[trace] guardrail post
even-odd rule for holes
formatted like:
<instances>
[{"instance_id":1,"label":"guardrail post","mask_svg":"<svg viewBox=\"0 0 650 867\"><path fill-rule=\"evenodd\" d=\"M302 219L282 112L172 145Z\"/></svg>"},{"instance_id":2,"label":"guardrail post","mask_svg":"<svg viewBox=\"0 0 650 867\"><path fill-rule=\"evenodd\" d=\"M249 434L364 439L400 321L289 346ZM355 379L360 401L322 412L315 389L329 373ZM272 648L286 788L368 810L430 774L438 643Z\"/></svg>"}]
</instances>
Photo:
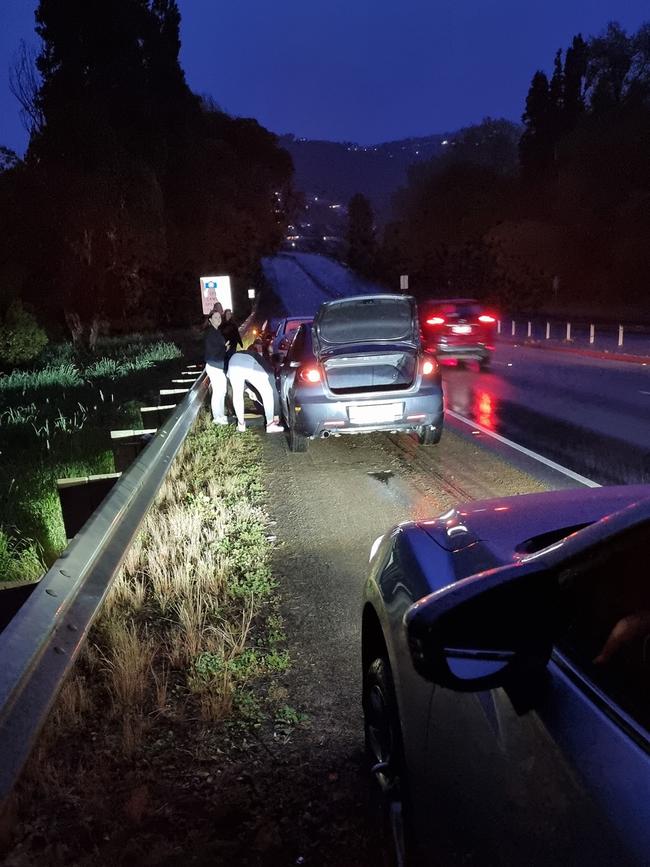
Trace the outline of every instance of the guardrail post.
<instances>
[{"instance_id":1,"label":"guardrail post","mask_svg":"<svg viewBox=\"0 0 650 867\"><path fill-rule=\"evenodd\" d=\"M140 407L140 414L143 426L143 429L149 429L161 427L165 420L175 408L177 404L166 404L162 405L149 407Z\"/></svg>"},{"instance_id":2,"label":"guardrail post","mask_svg":"<svg viewBox=\"0 0 650 867\"><path fill-rule=\"evenodd\" d=\"M93 513L102 502L120 477L121 473L117 472L112 474L73 478L57 479L57 486L62 512L64 525L67 539L72 539L81 529Z\"/></svg>"},{"instance_id":3,"label":"guardrail post","mask_svg":"<svg viewBox=\"0 0 650 867\"><path fill-rule=\"evenodd\" d=\"M514 336L515 334L516 328L516 324L514 320L512 320L511 323L511 335Z\"/></svg>"},{"instance_id":4,"label":"guardrail post","mask_svg":"<svg viewBox=\"0 0 650 867\"><path fill-rule=\"evenodd\" d=\"M546 338L547 340L550 339L550 323L548 320L546 323Z\"/></svg>"},{"instance_id":5,"label":"guardrail post","mask_svg":"<svg viewBox=\"0 0 650 867\"><path fill-rule=\"evenodd\" d=\"M624 338L624 329L622 325L619 325L618 334L618 347L622 347L623 346Z\"/></svg>"},{"instance_id":6,"label":"guardrail post","mask_svg":"<svg viewBox=\"0 0 650 867\"><path fill-rule=\"evenodd\" d=\"M131 464L150 441L157 429L146 429L144 430L114 430L110 432L111 442L114 458L115 467L116 471L120 473L126 471Z\"/></svg>"},{"instance_id":7,"label":"guardrail post","mask_svg":"<svg viewBox=\"0 0 650 867\"><path fill-rule=\"evenodd\" d=\"M566 340L568 343L571 339L571 323L567 321L566 328Z\"/></svg>"},{"instance_id":8,"label":"guardrail post","mask_svg":"<svg viewBox=\"0 0 650 867\"><path fill-rule=\"evenodd\" d=\"M528 338L530 338L532 333L532 324L529 320L528 322L527 327L527 334Z\"/></svg>"},{"instance_id":9,"label":"guardrail post","mask_svg":"<svg viewBox=\"0 0 650 867\"><path fill-rule=\"evenodd\" d=\"M497 320L497 333L500 334L501 334L501 320Z\"/></svg>"},{"instance_id":10,"label":"guardrail post","mask_svg":"<svg viewBox=\"0 0 650 867\"><path fill-rule=\"evenodd\" d=\"M593 345L595 338L595 328L594 324L590 324L590 330L589 343Z\"/></svg>"}]
</instances>

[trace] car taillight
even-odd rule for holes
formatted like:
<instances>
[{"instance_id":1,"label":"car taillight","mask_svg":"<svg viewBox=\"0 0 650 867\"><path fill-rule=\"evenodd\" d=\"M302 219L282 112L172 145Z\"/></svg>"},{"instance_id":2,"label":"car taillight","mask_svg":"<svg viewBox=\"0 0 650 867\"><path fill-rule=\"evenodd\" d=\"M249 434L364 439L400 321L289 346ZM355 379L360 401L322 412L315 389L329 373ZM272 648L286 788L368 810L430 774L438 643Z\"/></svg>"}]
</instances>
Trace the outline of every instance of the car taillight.
<instances>
[{"instance_id":1,"label":"car taillight","mask_svg":"<svg viewBox=\"0 0 650 867\"><path fill-rule=\"evenodd\" d=\"M496 322L496 318L490 315L484 314L478 317L479 321L479 322L487 324L492 324Z\"/></svg>"},{"instance_id":2,"label":"car taillight","mask_svg":"<svg viewBox=\"0 0 650 867\"><path fill-rule=\"evenodd\" d=\"M424 357L422 364L422 373L425 377L433 374L437 372L438 366L436 360L430 357Z\"/></svg>"},{"instance_id":3,"label":"car taillight","mask_svg":"<svg viewBox=\"0 0 650 867\"><path fill-rule=\"evenodd\" d=\"M300 368L299 377L303 382L313 384L319 382L321 379L320 371L316 368L310 367Z\"/></svg>"},{"instance_id":4,"label":"car taillight","mask_svg":"<svg viewBox=\"0 0 650 867\"><path fill-rule=\"evenodd\" d=\"M426 320L426 324L433 325L440 325L444 324L445 320L443 317L438 316L434 316L434 317L429 318Z\"/></svg>"}]
</instances>

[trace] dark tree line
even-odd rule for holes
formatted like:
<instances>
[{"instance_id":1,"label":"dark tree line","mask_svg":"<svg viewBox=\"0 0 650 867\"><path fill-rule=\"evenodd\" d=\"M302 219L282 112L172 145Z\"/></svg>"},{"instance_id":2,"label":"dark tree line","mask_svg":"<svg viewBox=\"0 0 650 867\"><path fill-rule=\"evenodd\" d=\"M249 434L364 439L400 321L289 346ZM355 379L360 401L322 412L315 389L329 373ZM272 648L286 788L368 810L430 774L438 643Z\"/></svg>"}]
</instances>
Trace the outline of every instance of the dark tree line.
<instances>
[{"instance_id":1,"label":"dark tree line","mask_svg":"<svg viewBox=\"0 0 650 867\"><path fill-rule=\"evenodd\" d=\"M618 24L610 24L602 35L585 40L579 34L565 51L557 51L550 76L538 70L532 78L520 127L505 120L488 120L455 134L441 156L411 169L408 186L395 197L397 219L386 228L374 264L375 271L396 287L400 273L409 273L416 292L478 295L520 309L557 303L586 307L597 302L603 309L630 302L650 310L647 276L650 271L650 69L650 24L629 35Z\"/></svg>"},{"instance_id":2,"label":"dark tree line","mask_svg":"<svg viewBox=\"0 0 650 867\"><path fill-rule=\"evenodd\" d=\"M198 276L207 273L230 273L242 288L256 273L261 256L278 250L286 228L282 202L290 200L293 167L288 153L278 146L276 137L253 120L231 118L212 101L191 93L179 62L181 16L174 0L41 0L36 11L36 31L42 43L34 67L24 47L11 77L11 87L20 101L31 139L24 159L16 163L5 155L0 167L0 279L4 305L17 296L51 319L65 319L79 333L101 319L130 325L188 322L198 315Z\"/></svg>"}]
</instances>

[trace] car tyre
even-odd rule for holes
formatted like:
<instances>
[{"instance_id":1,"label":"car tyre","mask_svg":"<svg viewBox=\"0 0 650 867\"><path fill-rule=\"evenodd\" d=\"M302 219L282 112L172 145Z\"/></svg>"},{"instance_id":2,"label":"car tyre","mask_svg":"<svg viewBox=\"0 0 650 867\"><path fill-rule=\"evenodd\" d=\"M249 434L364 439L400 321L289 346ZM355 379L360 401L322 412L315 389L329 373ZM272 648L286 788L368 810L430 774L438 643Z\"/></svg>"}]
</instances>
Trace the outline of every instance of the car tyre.
<instances>
[{"instance_id":1,"label":"car tyre","mask_svg":"<svg viewBox=\"0 0 650 867\"><path fill-rule=\"evenodd\" d=\"M421 445L434 445L439 443L442 435L442 426L435 427L429 426L421 426L417 432L418 443Z\"/></svg>"},{"instance_id":2,"label":"car tyre","mask_svg":"<svg viewBox=\"0 0 650 867\"><path fill-rule=\"evenodd\" d=\"M387 658L382 656L375 659L364 673L363 684L363 704L366 753L374 783L374 794L380 815L380 829L386 845L382 847L390 859L386 863L394 867L404 867L407 863L407 852L404 819L404 807L406 787L404 753L400 724L391 669Z\"/></svg>"},{"instance_id":3,"label":"car tyre","mask_svg":"<svg viewBox=\"0 0 650 867\"><path fill-rule=\"evenodd\" d=\"M293 426L289 426L289 448L291 452L306 452L309 444L309 438L297 432Z\"/></svg>"},{"instance_id":4,"label":"car tyre","mask_svg":"<svg viewBox=\"0 0 650 867\"><path fill-rule=\"evenodd\" d=\"M491 358L487 357L489 358L484 358L479 361L479 370L485 372L489 371L491 366Z\"/></svg>"}]
</instances>

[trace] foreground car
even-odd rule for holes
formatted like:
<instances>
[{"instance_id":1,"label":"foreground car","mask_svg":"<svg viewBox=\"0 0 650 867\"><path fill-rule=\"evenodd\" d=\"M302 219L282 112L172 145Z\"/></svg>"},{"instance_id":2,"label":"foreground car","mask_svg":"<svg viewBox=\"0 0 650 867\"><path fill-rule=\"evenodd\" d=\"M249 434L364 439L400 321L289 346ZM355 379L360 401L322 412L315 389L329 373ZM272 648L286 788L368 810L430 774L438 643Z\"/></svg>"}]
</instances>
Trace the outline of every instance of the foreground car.
<instances>
[{"instance_id":1,"label":"foreground car","mask_svg":"<svg viewBox=\"0 0 650 867\"><path fill-rule=\"evenodd\" d=\"M459 361L473 360L478 362L482 369L487 369L490 363L496 336L496 316L475 299L442 299L420 302L419 307L423 344L427 350L435 353L440 360L445 359Z\"/></svg>"},{"instance_id":2,"label":"foreground car","mask_svg":"<svg viewBox=\"0 0 650 867\"><path fill-rule=\"evenodd\" d=\"M363 699L367 746L374 777L383 794L400 860L418 864L509 865L621 865L650 863L650 580L646 563L650 526L650 485L555 492L476 502L450 511L436 520L400 525L374 544L364 598L362 631Z\"/></svg>"},{"instance_id":3,"label":"foreground car","mask_svg":"<svg viewBox=\"0 0 650 867\"><path fill-rule=\"evenodd\" d=\"M436 444L442 435L443 405L441 379L436 361L421 350L415 302L411 297L391 295L372 295L327 302L321 306L312 326L302 325L291 345L279 375L282 410L289 432L291 451L305 451L311 438L379 431L399 431L416 432L421 444Z\"/></svg>"}]
</instances>

